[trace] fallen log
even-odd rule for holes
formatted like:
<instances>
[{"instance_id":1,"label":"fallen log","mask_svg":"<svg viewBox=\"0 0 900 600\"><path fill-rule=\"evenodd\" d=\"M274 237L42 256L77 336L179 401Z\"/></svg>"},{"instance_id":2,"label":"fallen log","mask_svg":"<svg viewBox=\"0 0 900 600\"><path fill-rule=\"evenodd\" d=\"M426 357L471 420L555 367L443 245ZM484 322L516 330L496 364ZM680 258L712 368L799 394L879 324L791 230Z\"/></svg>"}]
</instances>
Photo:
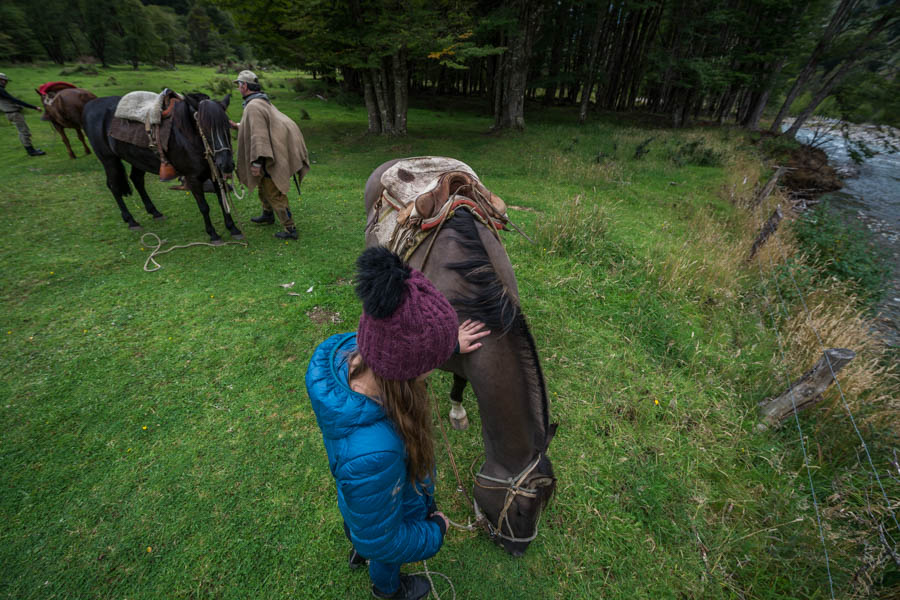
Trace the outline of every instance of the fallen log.
<instances>
[{"instance_id":1,"label":"fallen log","mask_svg":"<svg viewBox=\"0 0 900 600\"><path fill-rule=\"evenodd\" d=\"M775 208L772 214L763 226L760 231L751 248L747 261L748 262L752 261L758 251L767 240L776 230L783 216L780 205Z\"/></svg>"},{"instance_id":2,"label":"fallen log","mask_svg":"<svg viewBox=\"0 0 900 600\"><path fill-rule=\"evenodd\" d=\"M751 210L755 208L759 205L772 193L779 179L788 168L780 165L766 184L754 198L751 202L750 206Z\"/></svg>"},{"instance_id":3,"label":"fallen log","mask_svg":"<svg viewBox=\"0 0 900 600\"><path fill-rule=\"evenodd\" d=\"M800 411L813 405L822 400L822 395L834 380L834 376L857 355L850 349L838 348L832 348L827 350L811 369L805 373L784 392L776 398L760 402L760 409L761 421L756 428L763 431L769 427L777 427L785 419L791 416L795 410Z\"/></svg>"}]
</instances>

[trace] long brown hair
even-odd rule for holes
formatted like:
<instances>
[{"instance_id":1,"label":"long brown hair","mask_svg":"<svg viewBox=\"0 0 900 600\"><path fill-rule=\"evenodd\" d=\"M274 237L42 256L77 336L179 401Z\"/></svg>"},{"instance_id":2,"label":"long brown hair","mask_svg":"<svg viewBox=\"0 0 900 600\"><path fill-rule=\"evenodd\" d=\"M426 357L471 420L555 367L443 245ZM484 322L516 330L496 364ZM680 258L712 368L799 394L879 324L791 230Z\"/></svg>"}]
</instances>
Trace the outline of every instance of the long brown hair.
<instances>
[{"instance_id":1,"label":"long brown hair","mask_svg":"<svg viewBox=\"0 0 900 600\"><path fill-rule=\"evenodd\" d=\"M384 379L373 371L374 378L381 391L379 401L404 443L406 451L406 463L409 482L422 482L433 474L435 465L431 418L426 382L413 379L402 381ZM362 374L368 368L358 351L354 351L348 358L350 380Z\"/></svg>"}]
</instances>

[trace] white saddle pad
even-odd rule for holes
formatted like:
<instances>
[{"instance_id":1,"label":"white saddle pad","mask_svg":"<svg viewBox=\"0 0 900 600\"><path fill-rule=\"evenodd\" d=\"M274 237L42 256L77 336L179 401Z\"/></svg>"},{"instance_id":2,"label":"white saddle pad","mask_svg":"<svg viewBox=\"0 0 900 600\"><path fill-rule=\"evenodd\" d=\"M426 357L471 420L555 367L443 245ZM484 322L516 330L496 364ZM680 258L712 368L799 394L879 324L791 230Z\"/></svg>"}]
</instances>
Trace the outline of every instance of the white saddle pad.
<instances>
[{"instance_id":1,"label":"white saddle pad","mask_svg":"<svg viewBox=\"0 0 900 600\"><path fill-rule=\"evenodd\" d=\"M474 171L466 164L456 159L444 157L425 156L404 159L394 164L381 175L381 182L388 194L399 203L405 205L413 201L422 194L436 187L440 176L451 171L459 171L464 172L478 179Z\"/></svg>"},{"instance_id":2,"label":"white saddle pad","mask_svg":"<svg viewBox=\"0 0 900 600\"><path fill-rule=\"evenodd\" d=\"M161 107L164 94L147 91L133 91L123 96L120 100L116 108L115 117L131 121L136 121L142 123L159 124L161 120Z\"/></svg>"}]
</instances>

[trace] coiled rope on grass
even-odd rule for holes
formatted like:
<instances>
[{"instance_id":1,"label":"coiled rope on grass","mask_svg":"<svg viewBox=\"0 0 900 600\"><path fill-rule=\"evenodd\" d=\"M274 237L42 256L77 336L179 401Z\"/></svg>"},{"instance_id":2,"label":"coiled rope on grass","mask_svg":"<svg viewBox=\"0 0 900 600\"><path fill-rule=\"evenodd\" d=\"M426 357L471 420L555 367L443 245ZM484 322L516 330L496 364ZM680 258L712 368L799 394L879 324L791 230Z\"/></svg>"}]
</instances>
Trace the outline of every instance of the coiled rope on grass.
<instances>
[{"instance_id":1,"label":"coiled rope on grass","mask_svg":"<svg viewBox=\"0 0 900 600\"><path fill-rule=\"evenodd\" d=\"M172 251L177 249L186 248L193 246L203 246L218 247L228 245L237 245L248 246L247 242L241 241L230 241L217 243L205 242L193 242L186 244L178 245L174 245L164 250L161 250L162 245L167 241L159 238L155 233L148 232L141 235L141 245L148 247L154 246L152 244L145 242L145 237L150 236L155 239L156 243L144 264L143 268L145 272L153 272L163 267L156 261L155 257ZM152 263L152 267L148 266Z\"/></svg>"}]
</instances>

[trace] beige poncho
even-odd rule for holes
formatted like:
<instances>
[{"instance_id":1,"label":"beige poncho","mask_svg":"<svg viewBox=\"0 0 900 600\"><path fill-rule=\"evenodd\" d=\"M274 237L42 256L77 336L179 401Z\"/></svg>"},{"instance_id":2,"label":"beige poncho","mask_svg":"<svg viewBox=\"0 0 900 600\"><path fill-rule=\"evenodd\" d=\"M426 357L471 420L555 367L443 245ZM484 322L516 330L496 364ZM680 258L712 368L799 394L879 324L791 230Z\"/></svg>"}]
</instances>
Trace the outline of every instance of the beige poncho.
<instances>
[{"instance_id":1,"label":"beige poncho","mask_svg":"<svg viewBox=\"0 0 900 600\"><path fill-rule=\"evenodd\" d=\"M290 190L292 174L297 173L301 180L310 168L308 153L303 136L297 124L290 118L279 111L269 102L261 98L249 101L244 109L239 131L237 165L238 178L251 191L258 186L262 177L254 177L250 172L251 162L264 157L266 170L279 190L286 195Z\"/></svg>"}]
</instances>

